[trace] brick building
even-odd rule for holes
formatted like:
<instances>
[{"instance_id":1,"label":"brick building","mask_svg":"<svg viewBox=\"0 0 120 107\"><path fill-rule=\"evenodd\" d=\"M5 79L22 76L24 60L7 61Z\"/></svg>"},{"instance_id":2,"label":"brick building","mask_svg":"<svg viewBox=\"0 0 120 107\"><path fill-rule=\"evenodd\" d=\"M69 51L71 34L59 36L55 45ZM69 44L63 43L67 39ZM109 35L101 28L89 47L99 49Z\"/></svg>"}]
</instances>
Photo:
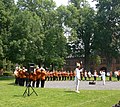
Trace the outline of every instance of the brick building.
<instances>
[{"instance_id":1,"label":"brick building","mask_svg":"<svg viewBox=\"0 0 120 107\"><path fill-rule=\"evenodd\" d=\"M67 58L66 61L66 63L63 68L68 71L73 70L76 68L76 63L79 62L79 64L82 60L84 66L84 59L82 58L74 58L70 57L72 58ZM90 68L91 70L95 70L95 69L99 71L102 67L103 68L107 70L107 67L106 62L107 62L105 58L102 58L101 60L101 64L97 66L91 62L90 63ZM112 59L111 69L112 71L119 70L120 70L120 58L116 58L118 59Z\"/></svg>"}]
</instances>

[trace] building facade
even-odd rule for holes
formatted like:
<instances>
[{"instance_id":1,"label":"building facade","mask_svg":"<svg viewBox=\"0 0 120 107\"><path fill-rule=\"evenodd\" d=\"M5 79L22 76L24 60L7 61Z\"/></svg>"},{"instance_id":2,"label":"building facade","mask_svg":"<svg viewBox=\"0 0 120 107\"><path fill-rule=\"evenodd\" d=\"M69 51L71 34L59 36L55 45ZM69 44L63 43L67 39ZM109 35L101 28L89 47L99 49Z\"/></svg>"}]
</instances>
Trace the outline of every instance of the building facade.
<instances>
[{"instance_id":1,"label":"building facade","mask_svg":"<svg viewBox=\"0 0 120 107\"><path fill-rule=\"evenodd\" d=\"M67 58L66 61L66 63L63 68L68 71L69 71L73 70L72 71L76 68L76 64L78 61L78 63L82 62L84 67L84 59L82 58ZM101 58L101 64L97 65L96 65L92 62L90 62L90 70L95 70L95 69L99 71L102 67L103 68L107 70L107 60L105 58ZM116 58L118 59L112 59L111 70L111 71L115 72L113 71L120 70L120 58Z\"/></svg>"}]
</instances>

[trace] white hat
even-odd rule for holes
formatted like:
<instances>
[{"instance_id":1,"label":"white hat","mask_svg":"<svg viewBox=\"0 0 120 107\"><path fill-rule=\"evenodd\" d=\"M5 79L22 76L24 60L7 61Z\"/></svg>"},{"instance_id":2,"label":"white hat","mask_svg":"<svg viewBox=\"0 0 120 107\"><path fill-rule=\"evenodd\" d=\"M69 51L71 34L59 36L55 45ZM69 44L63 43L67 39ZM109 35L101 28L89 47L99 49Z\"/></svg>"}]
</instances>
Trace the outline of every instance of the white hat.
<instances>
[{"instance_id":1,"label":"white hat","mask_svg":"<svg viewBox=\"0 0 120 107\"><path fill-rule=\"evenodd\" d=\"M14 68L17 70L20 68L18 67Z\"/></svg>"},{"instance_id":2,"label":"white hat","mask_svg":"<svg viewBox=\"0 0 120 107\"><path fill-rule=\"evenodd\" d=\"M39 66L37 64L36 69L39 69Z\"/></svg>"},{"instance_id":3,"label":"white hat","mask_svg":"<svg viewBox=\"0 0 120 107\"><path fill-rule=\"evenodd\" d=\"M44 71L46 70L42 67L39 69Z\"/></svg>"}]
</instances>

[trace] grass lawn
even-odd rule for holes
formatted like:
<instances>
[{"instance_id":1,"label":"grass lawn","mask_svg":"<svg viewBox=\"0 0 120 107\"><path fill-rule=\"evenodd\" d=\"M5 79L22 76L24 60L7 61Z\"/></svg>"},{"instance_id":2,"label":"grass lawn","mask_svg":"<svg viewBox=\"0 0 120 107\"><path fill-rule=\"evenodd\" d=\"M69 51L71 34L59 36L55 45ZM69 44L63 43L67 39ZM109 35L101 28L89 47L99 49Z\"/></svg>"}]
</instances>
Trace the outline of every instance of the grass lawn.
<instances>
[{"instance_id":1,"label":"grass lawn","mask_svg":"<svg viewBox=\"0 0 120 107\"><path fill-rule=\"evenodd\" d=\"M45 89L38 88L34 88L38 95L37 97L34 93L30 96L23 97L23 94L26 88L27 87L14 86L14 79L7 79L1 80L0 78L0 107L110 107L115 104L120 100L120 90L81 90L81 92L79 94L72 91L68 89L54 89L43 88ZM29 90L32 91L32 89Z\"/></svg>"}]
</instances>

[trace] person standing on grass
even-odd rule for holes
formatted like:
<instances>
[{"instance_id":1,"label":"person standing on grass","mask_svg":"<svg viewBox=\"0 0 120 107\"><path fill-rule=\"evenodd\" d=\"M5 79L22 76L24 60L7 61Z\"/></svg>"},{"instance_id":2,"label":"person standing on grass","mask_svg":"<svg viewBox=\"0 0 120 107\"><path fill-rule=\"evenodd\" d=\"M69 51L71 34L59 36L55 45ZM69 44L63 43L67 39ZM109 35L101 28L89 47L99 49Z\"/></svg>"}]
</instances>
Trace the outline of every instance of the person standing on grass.
<instances>
[{"instance_id":1,"label":"person standing on grass","mask_svg":"<svg viewBox=\"0 0 120 107\"><path fill-rule=\"evenodd\" d=\"M112 71L110 71L109 80L110 81L112 81Z\"/></svg>"},{"instance_id":2,"label":"person standing on grass","mask_svg":"<svg viewBox=\"0 0 120 107\"><path fill-rule=\"evenodd\" d=\"M19 67L16 67L15 72L14 70L15 80L15 84L18 85L19 85Z\"/></svg>"},{"instance_id":3,"label":"person standing on grass","mask_svg":"<svg viewBox=\"0 0 120 107\"><path fill-rule=\"evenodd\" d=\"M119 82L120 78L120 72L119 74L120 71L117 71L117 79Z\"/></svg>"},{"instance_id":4,"label":"person standing on grass","mask_svg":"<svg viewBox=\"0 0 120 107\"><path fill-rule=\"evenodd\" d=\"M44 87L46 76L46 72L44 68L42 67L40 68L41 74L41 88L45 88Z\"/></svg>"},{"instance_id":5,"label":"person standing on grass","mask_svg":"<svg viewBox=\"0 0 120 107\"><path fill-rule=\"evenodd\" d=\"M119 71L115 71L114 73L117 78L118 82L119 80Z\"/></svg>"},{"instance_id":6,"label":"person standing on grass","mask_svg":"<svg viewBox=\"0 0 120 107\"><path fill-rule=\"evenodd\" d=\"M105 70L102 70L101 72L102 82L103 80L103 85L105 85Z\"/></svg>"},{"instance_id":7,"label":"person standing on grass","mask_svg":"<svg viewBox=\"0 0 120 107\"><path fill-rule=\"evenodd\" d=\"M38 66L37 66L35 70L36 76L36 87L38 88L40 83L41 73L41 72Z\"/></svg>"},{"instance_id":8,"label":"person standing on grass","mask_svg":"<svg viewBox=\"0 0 120 107\"><path fill-rule=\"evenodd\" d=\"M70 80L73 80L73 72L71 70L69 74Z\"/></svg>"},{"instance_id":9,"label":"person standing on grass","mask_svg":"<svg viewBox=\"0 0 120 107\"><path fill-rule=\"evenodd\" d=\"M83 70L82 65L79 63L77 63L77 66L75 70L76 75L75 76L75 81L76 87L75 88L75 92L79 93L79 83L81 79L80 78L80 72L84 71Z\"/></svg>"},{"instance_id":10,"label":"person standing on grass","mask_svg":"<svg viewBox=\"0 0 120 107\"><path fill-rule=\"evenodd\" d=\"M90 79L92 76L91 71L89 71L88 74L89 82L90 80Z\"/></svg>"},{"instance_id":11,"label":"person standing on grass","mask_svg":"<svg viewBox=\"0 0 120 107\"><path fill-rule=\"evenodd\" d=\"M87 70L85 70L84 74L85 82L87 80L87 76L88 76Z\"/></svg>"},{"instance_id":12,"label":"person standing on grass","mask_svg":"<svg viewBox=\"0 0 120 107\"><path fill-rule=\"evenodd\" d=\"M98 71L94 70L94 81L96 81L98 74L97 76L97 72Z\"/></svg>"}]
</instances>

